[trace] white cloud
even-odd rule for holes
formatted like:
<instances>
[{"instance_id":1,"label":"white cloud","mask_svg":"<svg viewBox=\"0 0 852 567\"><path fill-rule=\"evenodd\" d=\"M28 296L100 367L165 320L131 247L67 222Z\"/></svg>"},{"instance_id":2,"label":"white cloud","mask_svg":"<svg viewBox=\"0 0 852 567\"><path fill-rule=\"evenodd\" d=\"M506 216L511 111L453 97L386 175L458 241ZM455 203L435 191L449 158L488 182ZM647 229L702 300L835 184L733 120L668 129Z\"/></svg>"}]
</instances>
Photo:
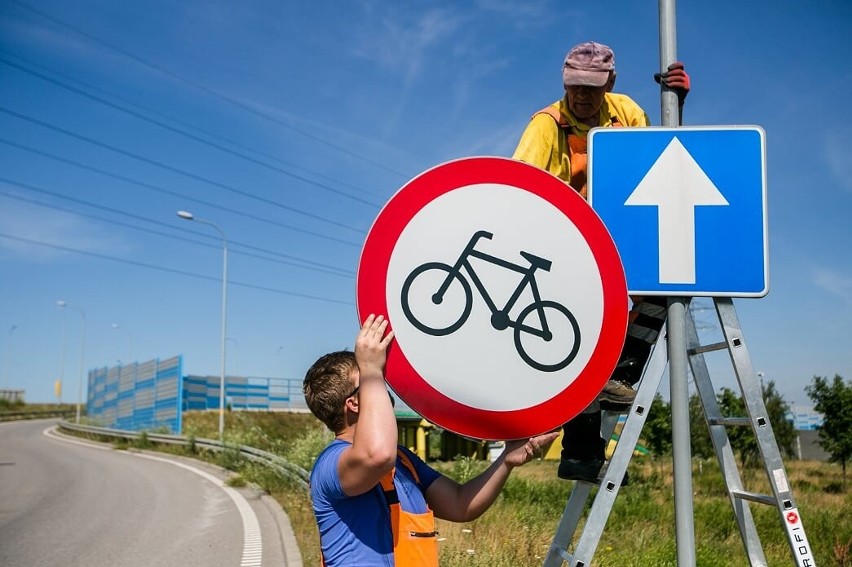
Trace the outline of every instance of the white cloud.
<instances>
[{"instance_id":1,"label":"white cloud","mask_svg":"<svg viewBox=\"0 0 852 567\"><path fill-rule=\"evenodd\" d=\"M51 210L33 205L24 205L5 200L0 210L0 233L9 237L0 236L0 249L22 260L38 263L50 262L59 259L78 255L63 249L110 255L124 254L129 250L124 241L104 228L82 217L69 213Z\"/></svg>"},{"instance_id":2,"label":"white cloud","mask_svg":"<svg viewBox=\"0 0 852 567\"><path fill-rule=\"evenodd\" d=\"M836 131L828 135L825 140L823 155L831 173L838 185L848 191L852 191L852 160L850 160L850 154L852 154L852 139L847 130Z\"/></svg>"},{"instance_id":3,"label":"white cloud","mask_svg":"<svg viewBox=\"0 0 852 567\"><path fill-rule=\"evenodd\" d=\"M852 306L852 275L842 273L838 271L827 268L819 268L814 273L814 284L832 294L837 296L843 300L848 306Z\"/></svg>"},{"instance_id":4,"label":"white cloud","mask_svg":"<svg viewBox=\"0 0 852 567\"><path fill-rule=\"evenodd\" d=\"M429 10L412 21L407 21L402 17L386 14L381 20L379 29L364 27L359 42L353 49L353 55L379 64L390 69L403 71L406 85L413 84L420 72L428 49L439 44L461 27L463 19L459 14L449 10Z\"/></svg>"},{"instance_id":5,"label":"white cloud","mask_svg":"<svg viewBox=\"0 0 852 567\"><path fill-rule=\"evenodd\" d=\"M477 0L476 5L479 10L493 12L503 17L518 29L524 30L537 28L550 24L557 18L553 15L559 10L564 10L564 6L554 6L548 1L539 2L510 0Z\"/></svg>"}]
</instances>

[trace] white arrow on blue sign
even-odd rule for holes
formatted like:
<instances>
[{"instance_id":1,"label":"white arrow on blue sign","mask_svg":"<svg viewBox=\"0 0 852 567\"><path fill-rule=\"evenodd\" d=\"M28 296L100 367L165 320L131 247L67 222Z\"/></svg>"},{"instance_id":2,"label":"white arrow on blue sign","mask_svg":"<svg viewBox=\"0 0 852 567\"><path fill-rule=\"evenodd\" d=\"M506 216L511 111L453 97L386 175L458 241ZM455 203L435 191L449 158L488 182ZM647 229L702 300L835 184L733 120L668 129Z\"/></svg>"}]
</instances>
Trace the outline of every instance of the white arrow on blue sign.
<instances>
[{"instance_id":1,"label":"white arrow on blue sign","mask_svg":"<svg viewBox=\"0 0 852 567\"><path fill-rule=\"evenodd\" d=\"M595 128L589 134L589 201L612 235L622 259L630 293L643 295L761 297L768 292L768 244L767 240L765 132L758 126L728 126L720 127L646 128Z\"/></svg>"}]
</instances>

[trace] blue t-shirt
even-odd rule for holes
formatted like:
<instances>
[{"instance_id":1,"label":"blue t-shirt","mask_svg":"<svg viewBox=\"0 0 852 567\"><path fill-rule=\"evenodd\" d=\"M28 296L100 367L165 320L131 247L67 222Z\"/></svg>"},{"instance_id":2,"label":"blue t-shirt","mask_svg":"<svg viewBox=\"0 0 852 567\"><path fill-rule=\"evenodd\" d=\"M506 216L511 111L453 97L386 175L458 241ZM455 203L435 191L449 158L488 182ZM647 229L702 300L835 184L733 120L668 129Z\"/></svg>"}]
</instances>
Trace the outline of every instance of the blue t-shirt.
<instances>
[{"instance_id":1,"label":"blue t-shirt","mask_svg":"<svg viewBox=\"0 0 852 567\"><path fill-rule=\"evenodd\" d=\"M338 474L338 463L342 451L352 444L346 441L335 440L318 455L310 476L310 489L314 512L318 523L323 556L327 567L343 566L374 567L394 566L392 533L389 509L380 484L363 494L351 497L344 494ZM410 471L398 458L394 482L402 509L414 513L424 513L427 509L427 504ZM423 492L441 475L407 449L399 447L406 453L418 474Z\"/></svg>"}]
</instances>

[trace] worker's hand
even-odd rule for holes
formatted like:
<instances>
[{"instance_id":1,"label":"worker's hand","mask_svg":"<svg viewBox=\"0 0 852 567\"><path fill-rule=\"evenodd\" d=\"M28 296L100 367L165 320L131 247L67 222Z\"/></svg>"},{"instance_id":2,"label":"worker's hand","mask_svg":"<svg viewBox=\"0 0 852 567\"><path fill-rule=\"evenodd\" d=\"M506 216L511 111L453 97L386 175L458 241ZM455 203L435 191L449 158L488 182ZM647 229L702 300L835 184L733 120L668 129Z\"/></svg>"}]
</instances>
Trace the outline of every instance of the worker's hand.
<instances>
[{"instance_id":1,"label":"worker's hand","mask_svg":"<svg viewBox=\"0 0 852 567\"><path fill-rule=\"evenodd\" d=\"M362 381L365 377L377 375L382 378L386 359L386 351L394 335L393 330L384 335L389 323L382 315L376 317L371 313L364 322L355 342L355 356Z\"/></svg>"},{"instance_id":2,"label":"worker's hand","mask_svg":"<svg viewBox=\"0 0 852 567\"><path fill-rule=\"evenodd\" d=\"M555 431L527 439L523 439L506 442L504 457L505 463L510 467L520 466L535 458L543 458L542 452L544 447L556 439L560 432Z\"/></svg>"},{"instance_id":3,"label":"worker's hand","mask_svg":"<svg viewBox=\"0 0 852 567\"><path fill-rule=\"evenodd\" d=\"M669 65L667 71L663 73L656 73L654 76L655 81L673 90L677 93L680 102L683 102L690 90L690 77L686 72L683 63L678 61Z\"/></svg>"}]
</instances>

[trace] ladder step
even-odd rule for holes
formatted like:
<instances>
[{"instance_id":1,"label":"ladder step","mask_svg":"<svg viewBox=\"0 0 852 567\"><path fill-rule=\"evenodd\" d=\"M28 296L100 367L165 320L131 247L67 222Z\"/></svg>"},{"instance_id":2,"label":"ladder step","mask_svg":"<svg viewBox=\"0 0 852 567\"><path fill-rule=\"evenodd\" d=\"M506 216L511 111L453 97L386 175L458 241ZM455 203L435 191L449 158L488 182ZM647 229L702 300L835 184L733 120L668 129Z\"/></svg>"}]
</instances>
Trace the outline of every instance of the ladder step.
<instances>
[{"instance_id":1,"label":"ladder step","mask_svg":"<svg viewBox=\"0 0 852 567\"><path fill-rule=\"evenodd\" d=\"M688 353L691 357L691 355L701 354L707 352L711 352L725 349L729 348L727 342L721 341L723 342L719 342L706 345L702 345L698 346L688 349Z\"/></svg>"},{"instance_id":2,"label":"ladder step","mask_svg":"<svg viewBox=\"0 0 852 567\"><path fill-rule=\"evenodd\" d=\"M747 417L709 417L707 422L711 425L718 425L741 426L751 426L751 419Z\"/></svg>"},{"instance_id":3,"label":"ladder step","mask_svg":"<svg viewBox=\"0 0 852 567\"><path fill-rule=\"evenodd\" d=\"M559 556L570 565L573 559L573 555L568 552L566 548L558 547L556 549Z\"/></svg>"},{"instance_id":4,"label":"ladder step","mask_svg":"<svg viewBox=\"0 0 852 567\"><path fill-rule=\"evenodd\" d=\"M772 506L777 506L777 502L773 496L741 490L733 489L731 491L731 495L736 498L747 500Z\"/></svg>"}]
</instances>

